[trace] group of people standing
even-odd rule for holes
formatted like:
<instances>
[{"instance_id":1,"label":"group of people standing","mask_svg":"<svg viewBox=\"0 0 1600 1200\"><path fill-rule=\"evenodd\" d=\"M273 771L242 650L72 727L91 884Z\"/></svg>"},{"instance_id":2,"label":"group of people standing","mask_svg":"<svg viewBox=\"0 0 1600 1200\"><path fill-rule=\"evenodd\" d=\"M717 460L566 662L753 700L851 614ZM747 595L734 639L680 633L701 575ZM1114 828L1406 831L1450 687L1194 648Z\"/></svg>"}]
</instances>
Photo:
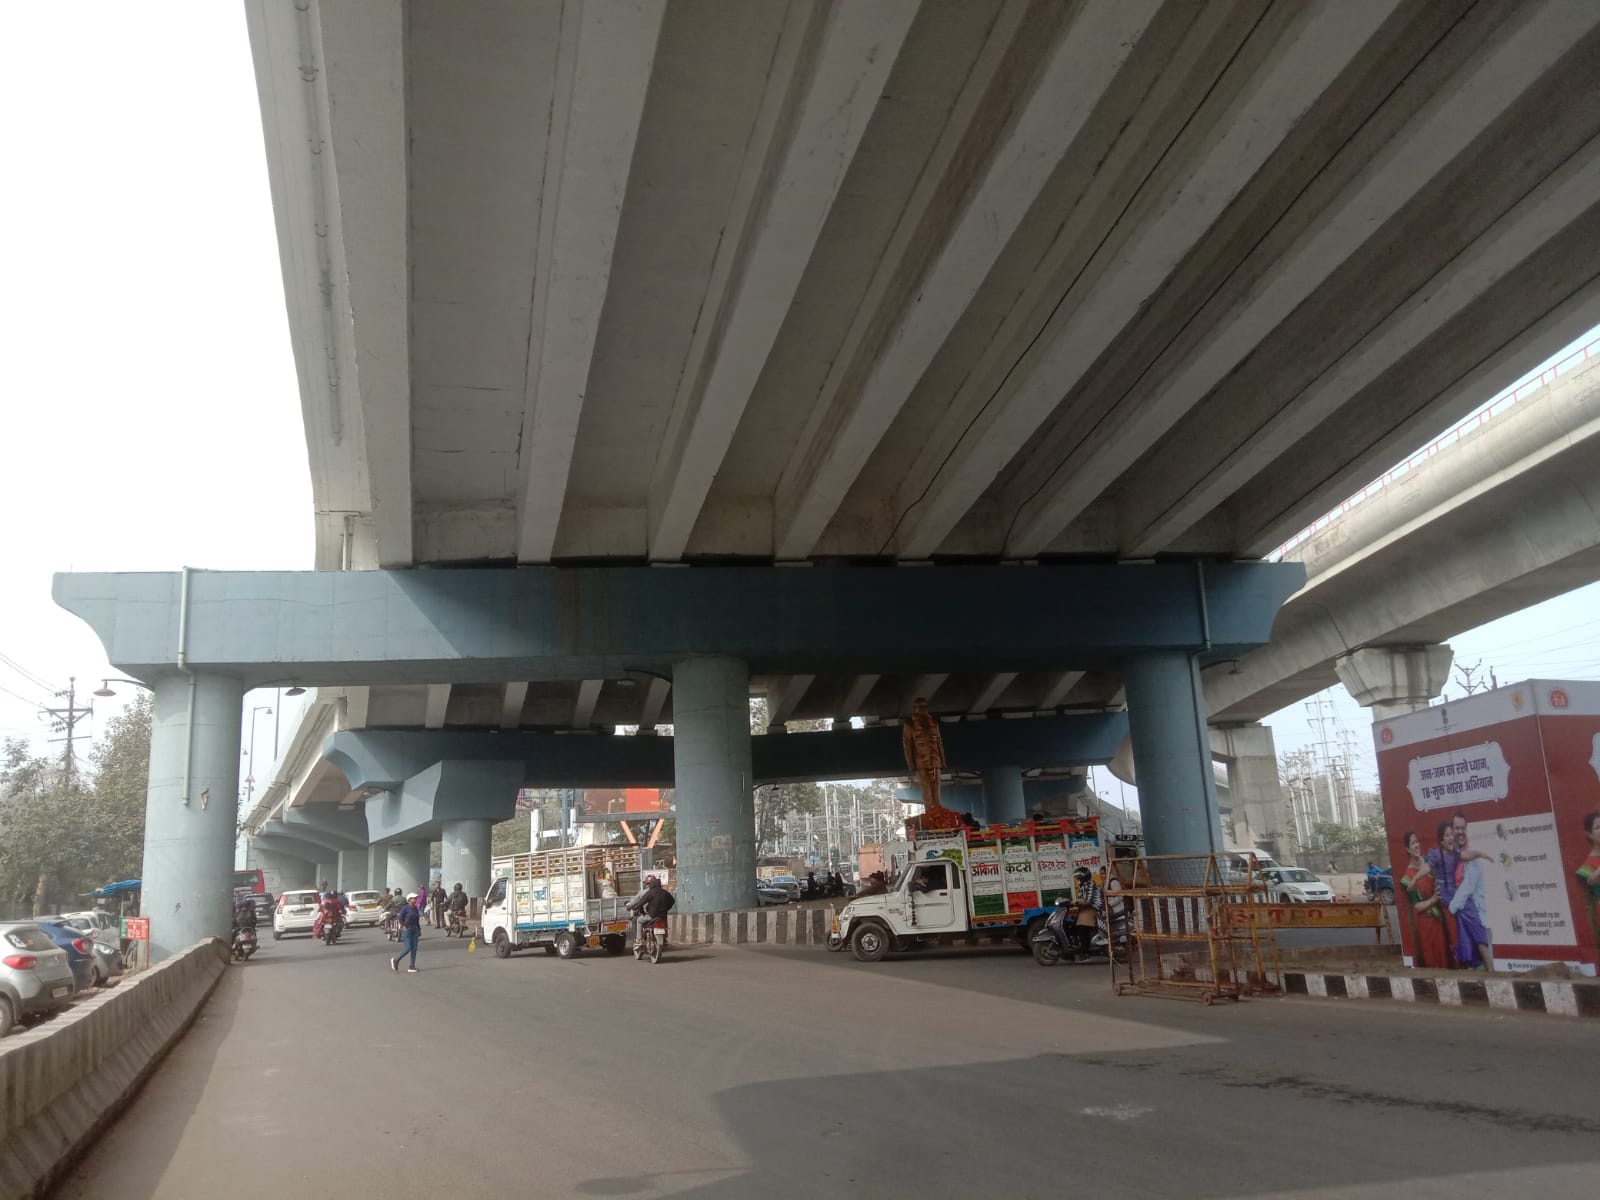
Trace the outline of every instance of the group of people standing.
<instances>
[{"instance_id":1,"label":"group of people standing","mask_svg":"<svg viewBox=\"0 0 1600 1200\"><path fill-rule=\"evenodd\" d=\"M1487 926L1483 863L1490 856L1470 846L1466 815L1458 811L1448 820L1440 821L1435 828L1436 845L1425 851L1419 833L1407 830L1403 838L1409 865L1398 881L1409 899L1414 928L1415 965L1421 967L1494 969L1493 950Z\"/></svg>"}]
</instances>

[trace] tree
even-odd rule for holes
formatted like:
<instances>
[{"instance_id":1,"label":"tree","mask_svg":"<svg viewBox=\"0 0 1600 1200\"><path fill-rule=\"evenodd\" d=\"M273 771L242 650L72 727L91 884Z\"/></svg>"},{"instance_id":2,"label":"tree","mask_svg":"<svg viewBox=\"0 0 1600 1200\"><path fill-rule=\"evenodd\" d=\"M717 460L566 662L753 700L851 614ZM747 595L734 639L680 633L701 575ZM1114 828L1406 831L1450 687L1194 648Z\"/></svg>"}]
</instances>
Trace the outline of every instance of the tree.
<instances>
[{"instance_id":1,"label":"tree","mask_svg":"<svg viewBox=\"0 0 1600 1200\"><path fill-rule=\"evenodd\" d=\"M140 877L142 868L153 703L150 694L142 692L122 712L108 723L104 737L97 741L91 754L92 781L89 790L91 804L88 815L94 829L95 860L91 863L99 883Z\"/></svg>"},{"instance_id":2,"label":"tree","mask_svg":"<svg viewBox=\"0 0 1600 1200\"><path fill-rule=\"evenodd\" d=\"M1385 819L1381 814L1366 817L1359 824L1355 835L1356 850L1374 861L1381 861L1388 852L1388 837Z\"/></svg>"}]
</instances>

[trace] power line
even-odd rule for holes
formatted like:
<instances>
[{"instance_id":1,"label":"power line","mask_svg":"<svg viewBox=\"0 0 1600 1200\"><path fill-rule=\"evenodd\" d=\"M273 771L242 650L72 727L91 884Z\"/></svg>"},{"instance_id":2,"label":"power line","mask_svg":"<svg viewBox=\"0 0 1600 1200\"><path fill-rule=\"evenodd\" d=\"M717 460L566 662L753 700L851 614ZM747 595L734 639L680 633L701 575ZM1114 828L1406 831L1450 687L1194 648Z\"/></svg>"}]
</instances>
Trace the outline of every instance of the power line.
<instances>
[{"instance_id":1,"label":"power line","mask_svg":"<svg viewBox=\"0 0 1600 1200\"><path fill-rule=\"evenodd\" d=\"M48 693L55 693L60 690L57 685L51 683L22 665L2 652L0 652L0 663L9 667L31 684L40 688Z\"/></svg>"},{"instance_id":2,"label":"power line","mask_svg":"<svg viewBox=\"0 0 1600 1200\"><path fill-rule=\"evenodd\" d=\"M43 707L37 699L31 699L2 686L0 686L0 691L32 707L37 708Z\"/></svg>"}]
</instances>

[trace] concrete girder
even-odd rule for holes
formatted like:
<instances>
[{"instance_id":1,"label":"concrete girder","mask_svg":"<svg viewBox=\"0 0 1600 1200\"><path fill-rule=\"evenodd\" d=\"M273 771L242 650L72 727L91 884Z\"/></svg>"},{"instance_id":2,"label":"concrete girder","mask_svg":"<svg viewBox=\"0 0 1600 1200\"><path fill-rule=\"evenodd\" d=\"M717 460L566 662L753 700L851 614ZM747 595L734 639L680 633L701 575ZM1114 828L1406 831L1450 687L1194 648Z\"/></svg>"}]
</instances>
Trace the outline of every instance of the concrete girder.
<instances>
[{"instance_id":1,"label":"concrete girder","mask_svg":"<svg viewBox=\"0 0 1600 1200\"><path fill-rule=\"evenodd\" d=\"M509 682L504 684L500 723L500 729L514 730L519 727L523 708L530 685L525 681L521 682Z\"/></svg>"},{"instance_id":2,"label":"concrete girder","mask_svg":"<svg viewBox=\"0 0 1600 1200\"><path fill-rule=\"evenodd\" d=\"M1230 659L1268 640L1277 609L1305 580L1298 563L1095 564L897 569L592 568L436 569L431 571L65 574L55 576L54 598L96 630L118 670L141 679L176 673L176 621L188 578L187 664L228 674L250 687L290 675L311 684L618 678L631 672L664 673L688 654L722 652L750 663L753 674L979 672L1111 667L1142 651L1174 647Z\"/></svg>"},{"instance_id":3,"label":"concrete girder","mask_svg":"<svg viewBox=\"0 0 1600 1200\"><path fill-rule=\"evenodd\" d=\"M1049 710L1058 707L1085 676L1086 672L1080 671L1065 671L1057 675L1041 698L1039 706L1040 710Z\"/></svg>"},{"instance_id":4,"label":"concrete girder","mask_svg":"<svg viewBox=\"0 0 1600 1200\"><path fill-rule=\"evenodd\" d=\"M1099 252L1100 265L1075 279L1042 331L995 393L985 397L974 419L957 421L963 414L952 411L948 428L954 441L932 440L900 487L895 508L906 516L896 537L896 549L903 557L929 557L1121 333L1340 74L1362 53L1395 10L1395 3L1308 6L1294 10L1293 23L1272 54L1227 103L1227 116L1206 127L1209 138L1185 170L1168 173L1164 192L1140 197L1144 222L1128 238L1111 243ZM1083 485L1068 479L1068 494L1075 498ZM1090 463L1095 480L1102 478L1100 466ZM1115 445L1103 449L1115 457Z\"/></svg>"},{"instance_id":5,"label":"concrete girder","mask_svg":"<svg viewBox=\"0 0 1600 1200\"><path fill-rule=\"evenodd\" d=\"M368 843L366 823L359 809L316 804L312 805L286 806L277 819L286 833L334 850L364 848Z\"/></svg>"},{"instance_id":6,"label":"concrete girder","mask_svg":"<svg viewBox=\"0 0 1600 1200\"><path fill-rule=\"evenodd\" d=\"M1374 722L1428 707L1432 700L1443 693L1453 661L1453 649L1447 645L1365 647L1336 659L1335 670L1351 696L1362 707L1371 709Z\"/></svg>"},{"instance_id":7,"label":"concrete girder","mask_svg":"<svg viewBox=\"0 0 1600 1200\"><path fill-rule=\"evenodd\" d=\"M769 730L782 731L787 721L800 703L815 679L815 675L805 674L796 674L788 677L775 695L769 698L768 725Z\"/></svg>"},{"instance_id":8,"label":"concrete girder","mask_svg":"<svg viewBox=\"0 0 1600 1200\"><path fill-rule=\"evenodd\" d=\"M341 394L348 394L362 426L378 566L405 567L413 561L408 283L407 151L404 12L385 0L357 0L353 3L315 5L312 31L321 112L326 122L324 182L334 198L328 240L334 252L333 319L342 325L341 349L351 357L347 369L341 370Z\"/></svg>"},{"instance_id":9,"label":"concrete girder","mask_svg":"<svg viewBox=\"0 0 1600 1200\"><path fill-rule=\"evenodd\" d=\"M660 722L660 718L671 684L669 679L653 676L648 681L641 709L639 727L640 733L652 733Z\"/></svg>"},{"instance_id":10,"label":"concrete girder","mask_svg":"<svg viewBox=\"0 0 1600 1200\"><path fill-rule=\"evenodd\" d=\"M452 688L450 684L428 684L426 692L423 726L428 729L439 729L444 727Z\"/></svg>"},{"instance_id":11,"label":"concrete girder","mask_svg":"<svg viewBox=\"0 0 1600 1200\"><path fill-rule=\"evenodd\" d=\"M579 685L571 722L572 728L578 730L588 729L592 725L595 710L605 680L599 679L584 679Z\"/></svg>"},{"instance_id":12,"label":"concrete girder","mask_svg":"<svg viewBox=\"0 0 1600 1200\"><path fill-rule=\"evenodd\" d=\"M281 854L292 856L313 865L325 861L340 848L299 836L305 830L297 830L293 832L281 832L285 828L280 821L268 821L260 833L253 835L252 840L265 848Z\"/></svg>"},{"instance_id":13,"label":"concrete girder","mask_svg":"<svg viewBox=\"0 0 1600 1200\"><path fill-rule=\"evenodd\" d=\"M517 561L548 562L555 544L631 166L662 23L664 0L629 0L625 4L564 6L562 15L555 87L549 121L527 352L524 413L519 460Z\"/></svg>"},{"instance_id":14,"label":"concrete girder","mask_svg":"<svg viewBox=\"0 0 1600 1200\"><path fill-rule=\"evenodd\" d=\"M968 707L969 714L974 715L982 714L993 708L1005 691L1017 677L1018 672L1002 672L990 676Z\"/></svg>"},{"instance_id":15,"label":"concrete girder","mask_svg":"<svg viewBox=\"0 0 1600 1200\"><path fill-rule=\"evenodd\" d=\"M1021 111L1014 114L1015 39L1038 36L1021 4L1002 9L880 261L861 307L865 314L900 305L898 319L880 343L867 338L875 322L860 318L838 355L778 487L775 508L776 558L799 559L810 553L838 507L1062 159L1070 150L1160 9L1160 0L1137 0L1127 3L1079 6L1055 33L1055 42ZM923 226L964 191L971 191L936 255L915 276L915 290L909 293L908 272L927 251ZM992 155L973 152L973 139L994 142ZM983 171L974 185L969 173Z\"/></svg>"},{"instance_id":16,"label":"concrete girder","mask_svg":"<svg viewBox=\"0 0 1600 1200\"><path fill-rule=\"evenodd\" d=\"M835 725L846 726L852 718L858 715L863 704L881 677L876 674L861 674L855 676L848 686L840 706L840 711L835 714Z\"/></svg>"},{"instance_id":17,"label":"concrete girder","mask_svg":"<svg viewBox=\"0 0 1600 1200\"><path fill-rule=\"evenodd\" d=\"M536 733L407 733L386 731L332 734L323 752L357 788L382 790L386 796L367 802L370 834L373 808L416 783L433 765L487 762L509 773L495 784L501 792L524 786L672 786L674 742L666 737L579 736ZM1128 729L1126 712L943 724L942 731L951 769L978 771L998 766L1067 767L1109 762ZM887 725L858 730L843 729L752 738L753 785L844 778L889 777L905 773L900 729ZM422 821L422 809L411 808L405 818L415 824ZM461 816L490 816L464 811Z\"/></svg>"},{"instance_id":18,"label":"concrete girder","mask_svg":"<svg viewBox=\"0 0 1600 1200\"><path fill-rule=\"evenodd\" d=\"M1600 191L1600 140L1592 141L1494 223L1383 322L1287 404L1271 394L1241 397L1229 423L1211 423L1207 445L1188 438L1167 443L1123 493L1129 530L1124 552L1135 559L1159 553L1278 457L1474 303L1498 287L1507 276L1596 206ZM1521 94L1511 83L1528 83L1525 57L1525 39L1514 39L1471 72L1458 90L1445 90L1360 176L1336 210L1286 258L1278 274L1204 351L1191 358L1194 373L1165 380L1162 395L1188 406L1204 395L1272 329L1278 319L1353 251L1355 243L1382 223L1412 190L1424 185L1428 171L1439 172ZM1547 60L1566 48L1570 29L1557 23L1537 48ZM1293 294L1284 295L1284 272L1301 270ZM1052 510L1047 526L1062 527L1072 512ZM1040 539L1023 536L1017 544L1022 553ZM1475 120L1461 120L1463 107ZM1378 191L1386 178L1392 191ZM1309 270L1303 260L1316 255Z\"/></svg>"},{"instance_id":19,"label":"concrete girder","mask_svg":"<svg viewBox=\"0 0 1600 1200\"><path fill-rule=\"evenodd\" d=\"M882 0L873 4L793 5L789 11L738 187L669 422L651 488L649 553L653 561L680 559L798 287L807 262L919 6L919 0Z\"/></svg>"},{"instance_id":20,"label":"concrete girder","mask_svg":"<svg viewBox=\"0 0 1600 1200\"><path fill-rule=\"evenodd\" d=\"M371 689L367 686L351 686L346 689L345 702L345 728L357 730L367 727L371 695Z\"/></svg>"},{"instance_id":21,"label":"concrete girder","mask_svg":"<svg viewBox=\"0 0 1600 1200\"><path fill-rule=\"evenodd\" d=\"M936 694L949 677L949 673L925 673L914 676L902 695L900 706L900 715L905 716L911 713L916 700L921 699L931 704Z\"/></svg>"}]
</instances>

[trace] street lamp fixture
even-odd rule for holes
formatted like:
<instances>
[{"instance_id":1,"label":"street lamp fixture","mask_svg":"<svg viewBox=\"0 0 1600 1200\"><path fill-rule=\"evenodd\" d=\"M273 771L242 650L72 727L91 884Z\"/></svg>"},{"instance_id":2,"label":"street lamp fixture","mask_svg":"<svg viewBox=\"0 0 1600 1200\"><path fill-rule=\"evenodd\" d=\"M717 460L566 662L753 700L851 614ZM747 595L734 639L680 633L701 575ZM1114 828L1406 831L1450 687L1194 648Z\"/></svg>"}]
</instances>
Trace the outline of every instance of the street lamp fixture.
<instances>
[{"instance_id":1,"label":"street lamp fixture","mask_svg":"<svg viewBox=\"0 0 1600 1200\"><path fill-rule=\"evenodd\" d=\"M110 687L110 683L125 683L149 691L153 690L150 685L137 680L115 677L103 678L102 687L92 693L95 697L104 698L114 697L117 693Z\"/></svg>"},{"instance_id":2,"label":"street lamp fixture","mask_svg":"<svg viewBox=\"0 0 1600 1200\"><path fill-rule=\"evenodd\" d=\"M290 697L293 697L305 694L306 690L303 686L296 685L286 690L284 694Z\"/></svg>"}]
</instances>

